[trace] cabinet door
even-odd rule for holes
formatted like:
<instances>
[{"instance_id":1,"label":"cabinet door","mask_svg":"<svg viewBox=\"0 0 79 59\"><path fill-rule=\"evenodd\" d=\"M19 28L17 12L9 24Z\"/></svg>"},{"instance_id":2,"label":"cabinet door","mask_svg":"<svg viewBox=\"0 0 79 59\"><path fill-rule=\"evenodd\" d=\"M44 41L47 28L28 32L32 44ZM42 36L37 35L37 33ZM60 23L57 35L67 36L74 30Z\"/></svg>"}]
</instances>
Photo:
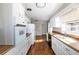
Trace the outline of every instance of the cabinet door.
<instances>
[{"instance_id":1,"label":"cabinet door","mask_svg":"<svg viewBox=\"0 0 79 59\"><path fill-rule=\"evenodd\" d=\"M28 40L26 44L26 55L31 46L32 42L31 38L30 37L29 35Z\"/></svg>"},{"instance_id":2,"label":"cabinet door","mask_svg":"<svg viewBox=\"0 0 79 59\"><path fill-rule=\"evenodd\" d=\"M59 40L55 38L54 43L55 47L56 45L56 51L57 49L56 54L59 55L63 55L64 54L62 50L62 43L61 45L60 41L57 41Z\"/></svg>"},{"instance_id":3,"label":"cabinet door","mask_svg":"<svg viewBox=\"0 0 79 59\"><path fill-rule=\"evenodd\" d=\"M21 47L21 49L18 54L19 55L26 55L26 54L28 51L26 43L25 45Z\"/></svg>"},{"instance_id":4,"label":"cabinet door","mask_svg":"<svg viewBox=\"0 0 79 59\"><path fill-rule=\"evenodd\" d=\"M66 53L63 49L63 43L58 40L57 38L53 37L52 38L52 48L54 51L56 55L67 55L69 53Z\"/></svg>"},{"instance_id":5,"label":"cabinet door","mask_svg":"<svg viewBox=\"0 0 79 59\"><path fill-rule=\"evenodd\" d=\"M21 47L19 52L18 55L26 55L29 49L28 39L26 44L25 44Z\"/></svg>"},{"instance_id":6,"label":"cabinet door","mask_svg":"<svg viewBox=\"0 0 79 59\"><path fill-rule=\"evenodd\" d=\"M13 11L12 15L13 13L13 18L16 19L15 22L17 24L24 24L25 22L25 11L24 7L20 4L13 4Z\"/></svg>"},{"instance_id":7,"label":"cabinet door","mask_svg":"<svg viewBox=\"0 0 79 59\"><path fill-rule=\"evenodd\" d=\"M13 14L15 17L19 17L23 18L25 16L24 13L25 15L24 11L25 13L24 8L21 4L13 4Z\"/></svg>"},{"instance_id":8,"label":"cabinet door","mask_svg":"<svg viewBox=\"0 0 79 59\"><path fill-rule=\"evenodd\" d=\"M53 51L54 49L55 54L58 54L58 46L56 40L56 38L52 37L52 46L51 44Z\"/></svg>"},{"instance_id":9,"label":"cabinet door","mask_svg":"<svg viewBox=\"0 0 79 59\"><path fill-rule=\"evenodd\" d=\"M64 44L63 43L64 48L63 48L65 52L69 54L70 55L79 55L79 53L73 49Z\"/></svg>"},{"instance_id":10,"label":"cabinet door","mask_svg":"<svg viewBox=\"0 0 79 59\"><path fill-rule=\"evenodd\" d=\"M26 34L25 36L26 32L26 28L24 26L23 28L19 27L15 27L15 45L19 45L21 42L22 44L25 39L26 41Z\"/></svg>"},{"instance_id":11,"label":"cabinet door","mask_svg":"<svg viewBox=\"0 0 79 59\"><path fill-rule=\"evenodd\" d=\"M64 47L62 42L57 39L56 40L58 47L58 54L61 55L68 55L68 53L64 51L63 47L64 49Z\"/></svg>"}]
</instances>

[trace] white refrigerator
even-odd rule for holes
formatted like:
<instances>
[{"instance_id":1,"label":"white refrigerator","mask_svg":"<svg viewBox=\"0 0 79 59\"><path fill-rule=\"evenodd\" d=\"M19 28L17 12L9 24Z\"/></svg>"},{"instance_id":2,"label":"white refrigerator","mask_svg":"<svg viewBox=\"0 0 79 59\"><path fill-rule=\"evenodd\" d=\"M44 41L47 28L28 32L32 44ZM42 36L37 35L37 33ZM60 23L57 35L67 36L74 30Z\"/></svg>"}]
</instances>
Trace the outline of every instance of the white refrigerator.
<instances>
[{"instance_id":1,"label":"white refrigerator","mask_svg":"<svg viewBox=\"0 0 79 59\"><path fill-rule=\"evenodd\" d=\"M35 24L27 24L26 27L26 33L31 33L32 37L32 44L34 44L35 40Z\"/></svg>"}]
</instances>

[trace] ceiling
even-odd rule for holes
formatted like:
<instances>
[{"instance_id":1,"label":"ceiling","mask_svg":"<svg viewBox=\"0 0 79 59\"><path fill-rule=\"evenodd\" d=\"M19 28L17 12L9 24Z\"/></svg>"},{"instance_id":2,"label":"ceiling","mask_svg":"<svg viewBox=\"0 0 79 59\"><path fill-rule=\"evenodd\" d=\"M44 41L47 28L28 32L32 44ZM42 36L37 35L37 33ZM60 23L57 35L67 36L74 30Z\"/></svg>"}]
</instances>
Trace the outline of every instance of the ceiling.
<instances>
[{"instance_id":1,"label":"ceiling","mask_svg":"<svg viewBox=\"0 0 79 59\"><path fill-rule=\"evenodd\" d=\"M60 7L64 6L64 3L46 3L46 6L42 8L40 8L36 7L36 3L25 3L23 4L26 10L26 15L32 19L33 20L45 20L46 21L50 19L50 17L54 15L55 13L56 15L56 11L58 14L58 9L59 11ZM31 11L27 11L27 8L31 8L33 10Z\"/></svg>"}]
</instances>

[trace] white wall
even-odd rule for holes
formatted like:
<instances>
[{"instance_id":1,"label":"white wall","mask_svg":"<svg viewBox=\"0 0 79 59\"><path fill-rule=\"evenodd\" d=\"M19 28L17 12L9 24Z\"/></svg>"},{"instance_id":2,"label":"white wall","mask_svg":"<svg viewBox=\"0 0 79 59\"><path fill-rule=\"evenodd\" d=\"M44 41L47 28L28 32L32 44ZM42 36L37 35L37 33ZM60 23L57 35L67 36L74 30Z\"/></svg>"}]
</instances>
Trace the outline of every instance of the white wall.
<instances>
[{"instance_id":1,"label":"white wall","mask_svg":"<svg viewBox=\"0 0 79 59\"><path fill-rule=\"evenodd\" d=\"M0 3L0 43L1 45L4 40L4 35L3 37L4 33L4 20L2 20L3 18L2 19L2 14L3 8L2 10L2 5Z\"/></svg>"},{"instance_id":2,"label":"white wall","mask_svg":"<svg viewBox=\"0 0 79 59\"><path fill-rule=\"evenodd\" d=\"M33 21L31 22L36 25L35 26L36 35L40 35L48 33L47 32L47 22L45 21Z\"/></svg>"},{"instance_id":3,"label":"white wall","mask_svg":"<svg viewBox=\"0 0 79 59\"><path fill-rule=\"evenodd\" d=\"M13 36L14 31L13 33L13 29L12 24L13 26L12 21L12 4L7 3L4 3L0 4L0 45L5 45L3 44L9 45L14 44L14 40L13 42L14 39L11 38L15 38Z\"/></svg>"},{"instance_id":4,"label":"white wall","mask_svg":"<svg viewBox=\"0 0 79 59\"><path fill-rule=\"evenodd\" d=\"M46 22L42 24L43 32L42 30L43 34L46 34L48 30L47 27L47 25L48 27L47 22Z\"/></svg>"}]
</instances>

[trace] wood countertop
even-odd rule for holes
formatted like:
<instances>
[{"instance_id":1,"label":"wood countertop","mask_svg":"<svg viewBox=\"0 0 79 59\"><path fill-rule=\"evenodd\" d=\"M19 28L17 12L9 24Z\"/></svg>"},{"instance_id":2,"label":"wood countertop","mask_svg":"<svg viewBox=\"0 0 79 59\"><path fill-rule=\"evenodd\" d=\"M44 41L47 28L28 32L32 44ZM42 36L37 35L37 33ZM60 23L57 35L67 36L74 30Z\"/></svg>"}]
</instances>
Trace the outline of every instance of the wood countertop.
<instances>
[{"instance_id":1,"label":"wood countertop","mask_svg":"<svg viewBox=\"0 0 79 59\"><path fill-rule=\"evenodd\" d=\"M74 38L79 40L79 34L74 34L76 33L68 32L70 33L65 33L68 35Z\"/></svg>"},{"instance_id":2,"label":"wood countertop","mask_svg":"<svg viewBox=\"0 0 79 59\"><path fill-rule=\"evenodd\" d=\"M13 45L0 45L0 55L4 55L6 53L15 46Z\"/></svg>"},{"instance_id":3,"label":"wood countertop","mask_svg":"<svg viewBox=\"0 0 79 59\"><path fill-rule=\"evenodd\" d=\"M66 36L59 33L54 32L54 33L51 34L51 35L59 40L68 46L72 48L76 51L79 52L79 40L70 36Z\"/></svg>"}]
</instances>

